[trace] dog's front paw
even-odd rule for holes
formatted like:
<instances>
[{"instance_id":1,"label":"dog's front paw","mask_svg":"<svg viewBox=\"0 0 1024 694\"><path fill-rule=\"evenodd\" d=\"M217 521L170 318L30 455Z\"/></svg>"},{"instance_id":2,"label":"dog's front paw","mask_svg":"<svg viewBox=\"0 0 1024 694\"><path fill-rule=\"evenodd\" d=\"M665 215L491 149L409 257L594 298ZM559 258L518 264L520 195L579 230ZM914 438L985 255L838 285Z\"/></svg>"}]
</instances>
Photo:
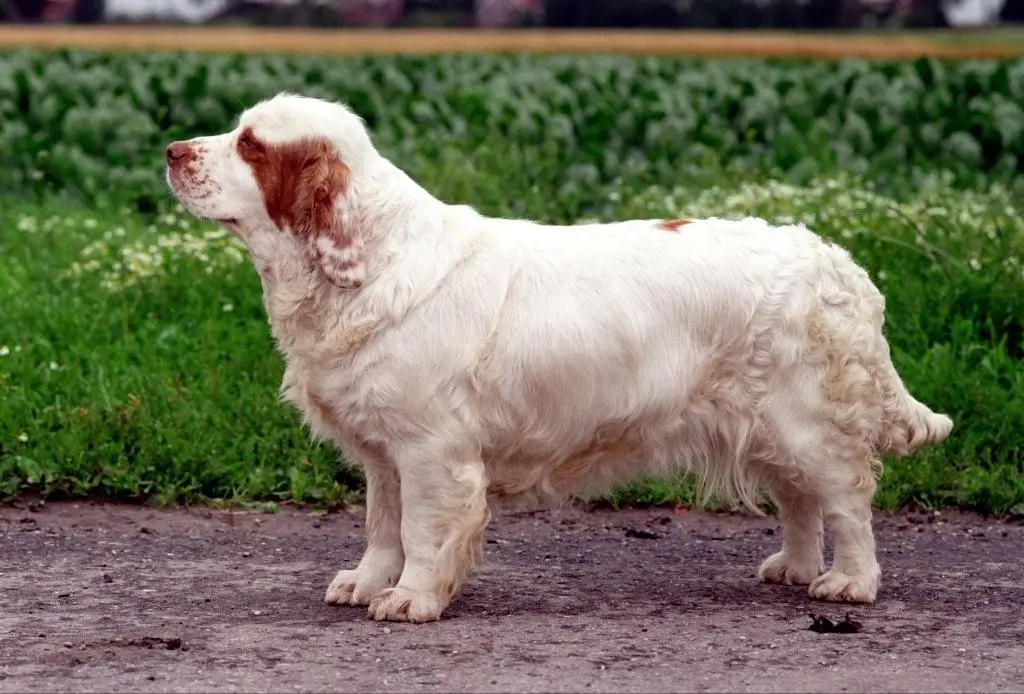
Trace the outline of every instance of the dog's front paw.
<instances>
[{"instance_id":1,"label":"dog's front paw","mask_svg":"<svg viewBox=\"0 0 1024 694\"><path fill-rule=\"evenodd\" d=\"M373 597L385 589L395 585L403 569L404 559L401 553L381 551L372 552L368 551L356 569L339 571L328 587L324 599L326 603L336 605L369 605Z\"/></svg>"},{"instance_id":2,"label":"dog's front paw","mask_svg":"<svg viewBox=\"0 0 1024 694\"><path fill-rule=\"evenodd\" d=\"M807 585L816 579L824 570L820 560L813 558L803 559L791 557L784 551L780 551L767 558L761 565L758 571L758 578L761 582L788 585Z\"/></svg>"},{"instance_id":3,"label":"dog's front paw","mask_svg":"<svg viewBox=\"0 0 1024 694\"><path fill-rule=\"evenodd\" d=\"M442 612L446 606L434 593L413 590L400 585L393 588L383 590L374 596L369 606L368 612L371 617L378 621L404 621L419 623L439 620Z\"/></svg>"},{"instance_id":4,"label":"dog's front paw","mask_svg":"<svg viewBox=\"0 0 1024 694\"><path fill-rule=\"evenodd\" d=\"M810 596L817 599L840 602L873 603L876 598L880 577L880 571L876 566L873 571L869 571L862 575L849 575L833 568L812 582L809 588Z\"/></svg>"}]
</instances>

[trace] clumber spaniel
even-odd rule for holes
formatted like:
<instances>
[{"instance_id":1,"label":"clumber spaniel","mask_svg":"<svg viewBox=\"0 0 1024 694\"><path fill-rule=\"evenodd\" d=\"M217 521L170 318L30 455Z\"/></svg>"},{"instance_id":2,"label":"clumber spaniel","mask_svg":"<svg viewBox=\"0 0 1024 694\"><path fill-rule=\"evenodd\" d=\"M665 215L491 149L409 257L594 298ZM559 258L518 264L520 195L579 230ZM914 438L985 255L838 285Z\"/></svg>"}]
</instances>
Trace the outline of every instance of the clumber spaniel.
<instances>
[{"instance_id":1,"label":"clumber spaniel","mask_svg":"<svg viewBox=\"0 0 1024 694\"><path fill-rule=\"evenodd\" d=\"M281 393L300 410L315 436L333 441L366 472L367 548L357 567L339 572L325 594L327 603L367 605L373 618L419 622L438 619L481 554L490 497L563 498L681 467L694 470L710 491L757 511L759 489L766 487L781 512L783 547L760 565L760 580L808 585L811 597L839 601L872 602L880 581L871 523L879 454L904 455L949 436L953 422L912 398L894 369L883 333L884 298L848 253L799 225L777 227L760 220L643 220L564 227L484 217L470 207L442 203L376 151L363 121L343 105L284 93L246 110L233 132L169 144L166 177L175 194L196 217L221 222L245 243L258 270L272 332L287 364ZM823 524L835 535L834 563L823 569Z\"/></svg>"}]
</instances>

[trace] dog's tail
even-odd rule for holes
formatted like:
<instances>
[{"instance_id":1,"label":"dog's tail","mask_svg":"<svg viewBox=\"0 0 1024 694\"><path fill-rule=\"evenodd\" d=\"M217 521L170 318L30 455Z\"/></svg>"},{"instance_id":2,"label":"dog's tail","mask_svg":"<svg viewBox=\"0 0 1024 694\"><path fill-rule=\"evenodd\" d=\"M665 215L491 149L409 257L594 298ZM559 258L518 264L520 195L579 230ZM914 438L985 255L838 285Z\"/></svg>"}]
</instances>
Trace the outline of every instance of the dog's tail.
<instances>
[{"instance_id":1,"label":"dog's tail","mask_svg":"<svg viewBox=\"0 0 1024 694\"><path fill-rule=\"evenodd\" d=\"M890 362L884 409L885 425L878 443L878 452L898 456L907 456L925 445L940 443L949 436L953 428L953 421L948 415L936 413L913 397L906 388Z\"/></svg>"}]
</instances>

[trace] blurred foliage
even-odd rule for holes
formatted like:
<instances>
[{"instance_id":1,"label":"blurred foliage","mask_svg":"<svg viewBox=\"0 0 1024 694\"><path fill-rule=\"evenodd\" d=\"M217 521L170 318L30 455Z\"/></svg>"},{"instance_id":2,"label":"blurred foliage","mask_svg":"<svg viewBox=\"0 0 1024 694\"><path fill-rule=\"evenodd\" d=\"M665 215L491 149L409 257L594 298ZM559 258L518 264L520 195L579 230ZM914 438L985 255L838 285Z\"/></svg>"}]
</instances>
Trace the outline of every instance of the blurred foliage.
<instances>
[{"instance_id":1,"label":"blurred foliage","mask_svg":"<svg viewBox=\"0 0 1024 694\"><path fill-rule=\"evenodd\" d=\"M523 178L549 192L605 184L620 178L652 183L674 182L724 168L805 183L819 173L840 169L883 182L914 171L940 168L953 172L960 183L1013 180L1024 154L1024 60L945 62L926 58L912 63L851 61L833 63L610 57L457 56L348 58L171 54L115 55L73 51L56 53L24 51L0 54L0 188L27 194L58 192L91 200L112 196L150 210L167 196L162 171L164 146L173 139L228 130L244 108L283 89L346 102L365 117L381 150L414 173L460 151L464 156L514 160ZM574 208L570 216L593 211Z\"/></svg>"}]
</instances>

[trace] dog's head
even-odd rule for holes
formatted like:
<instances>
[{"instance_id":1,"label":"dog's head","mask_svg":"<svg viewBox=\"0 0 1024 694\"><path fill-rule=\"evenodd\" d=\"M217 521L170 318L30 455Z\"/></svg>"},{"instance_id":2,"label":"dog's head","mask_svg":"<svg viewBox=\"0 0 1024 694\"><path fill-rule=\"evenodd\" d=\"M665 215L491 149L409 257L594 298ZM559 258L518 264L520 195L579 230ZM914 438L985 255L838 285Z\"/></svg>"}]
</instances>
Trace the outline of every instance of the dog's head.
<instances>
[{"instance_id":1,"label":"dog's head","mask_svg":"<svg viewBox=\"0 0 1024 694\"><path fill-rule=\"evenodd\" d=\"M352 222L351 178L376 155L363 121L344 105L283 93L244 111L235 130L226 133L170 143L166 151L168 184L187 209L200 218L219 221L250 243L258 240L261 245L300 242L310 263L319 268L330 283L345 289L360 287L364 279L363 240L357 223Z\"/></svg>"}]
</instances>

